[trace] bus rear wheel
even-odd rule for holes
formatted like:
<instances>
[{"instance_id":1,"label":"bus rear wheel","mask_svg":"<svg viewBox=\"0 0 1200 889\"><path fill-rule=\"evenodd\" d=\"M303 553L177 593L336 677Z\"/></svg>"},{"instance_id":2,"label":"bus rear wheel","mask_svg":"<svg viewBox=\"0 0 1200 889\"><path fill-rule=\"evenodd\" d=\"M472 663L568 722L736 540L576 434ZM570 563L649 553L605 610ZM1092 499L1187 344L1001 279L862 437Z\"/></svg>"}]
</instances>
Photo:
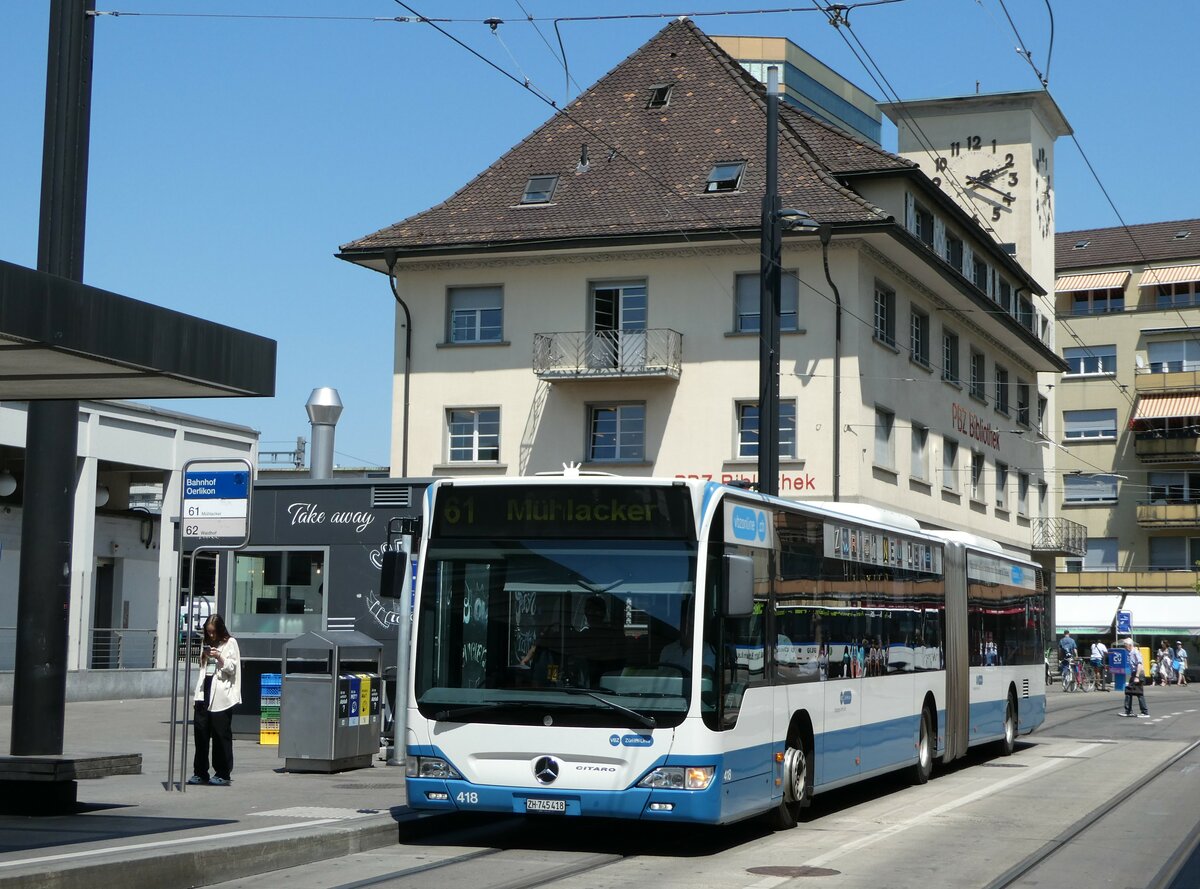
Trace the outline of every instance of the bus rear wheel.
<instances>
[{"instance_id":1,"label":"bus rear wheel","mask_svg":"<svg viewBox=\"0 0 1200 889\"><path fill-rule=\"evenodd\" d=\"M1016 703L1012 694L1010 693L1007 700L1002 739L999 743L999 753L1003 756L1010 756L1014 751L1018 728Z\"/></svg>"},{"instance_id":2,"label":"bus rear wheel","mask_svg":"<svg viewBox=\"0 0 1200 889\"><path fill-rule=\"evenodd\" d=\"M919 785L927 783L933 772L934 740L933 718L931 712L927 705L922 711L919 728L919 733L917 745L917 762L912 768L912 778L914 783Z\"/></svg>"},{"instance_id":3,"label":"bus rear wheel","mask_svg":"<svg viewBox=\"0 0 1200 889\"><path fill-rule=\"evenodd\" d=\"M789 745L785 751L783 763L783 782L784 792L782 801L769 815L773 827L779 831L794 828L803 816L803 809L811 804L811 781L809 775L811 759L811 752L803 748Z\"/></svg>"}]
</instances>

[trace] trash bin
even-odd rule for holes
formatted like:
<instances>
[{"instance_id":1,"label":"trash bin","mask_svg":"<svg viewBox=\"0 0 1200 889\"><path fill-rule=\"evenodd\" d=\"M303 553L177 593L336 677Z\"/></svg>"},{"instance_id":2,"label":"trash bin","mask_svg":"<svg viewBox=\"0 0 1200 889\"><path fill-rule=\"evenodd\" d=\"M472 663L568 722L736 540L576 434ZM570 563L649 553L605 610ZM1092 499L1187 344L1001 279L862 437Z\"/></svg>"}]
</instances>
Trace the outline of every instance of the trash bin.
<instances>
[{"instance_id":1,"label":"trash bin","mask_svg":"<svg viewBox=\"0 0 1200 889\"><path fill-rule=\"evenodd\" d=\"M1127 659L1128 653L1123 649L1114 648L1109 650L1109 665L1113 681L1113 687L1115 691L1123 692L1125 688L1127 679Z\"/></svg>"},{"instance_id":2,"label":"trash bin","mask_svg":"<svg viewBox=\"0 0 1200 889\"><path fill-rule=\"evenodd\" d=\"M383 644L357 631L313 631L284 644L279 745L278 755L285 760L285 767L292 771L334 772L370 766L373 757L379 752L382 717L380 706Z\"/></svg>"}]
</instances>

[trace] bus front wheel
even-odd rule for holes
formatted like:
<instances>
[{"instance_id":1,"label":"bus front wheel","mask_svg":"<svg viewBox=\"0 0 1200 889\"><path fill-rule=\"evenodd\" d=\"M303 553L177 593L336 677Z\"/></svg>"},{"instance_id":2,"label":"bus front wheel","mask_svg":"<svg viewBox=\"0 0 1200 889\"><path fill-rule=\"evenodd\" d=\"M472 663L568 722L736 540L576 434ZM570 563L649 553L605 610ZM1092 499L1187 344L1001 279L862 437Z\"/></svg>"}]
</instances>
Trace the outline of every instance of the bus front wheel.
<instances>
[{"instance_id":1,"label":"bus front wheel","mask_svg":"<svg viewBox=\"0 0 1200 889\"><path fill-rule=\"evenodd\" d=\"M913 782L918 785L927 783L933 772L933 754L934 734L932 714L927 705L923 710L921 715L917 745L917 761L912 770Z\"/></svg>"},{"instance_id":2,"label":"bus front wheel","mask_svg":"<svg viewBox=\"0 0 1200 889\"><path fill-rule=\"evenodd\" d=\"M771 813L771 822L775 829L784 830L794 828L803 816L802 810L811 804L811 749L789 745L785 751L783 763L783 777L784 795L780 803Z\"/></svg>"}]
</instances>

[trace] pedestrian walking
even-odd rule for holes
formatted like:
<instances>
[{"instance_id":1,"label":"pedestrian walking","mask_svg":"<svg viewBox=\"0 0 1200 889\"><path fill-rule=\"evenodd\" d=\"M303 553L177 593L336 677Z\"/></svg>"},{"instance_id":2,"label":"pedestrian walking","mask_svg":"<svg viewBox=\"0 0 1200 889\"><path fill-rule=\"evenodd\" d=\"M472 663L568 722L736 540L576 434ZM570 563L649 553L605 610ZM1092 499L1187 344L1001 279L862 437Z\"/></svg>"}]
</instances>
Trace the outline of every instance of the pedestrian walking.
<instances>
[{"instance_id":1,"label":"pedestrian walking","mask_svg":"<svg viewBox=\"0 0 1200 889\"><path fill-rule=\"evenodd\" d=\"M1126 638L1122 643L1127 652L1126 661L1127 679L1125 689L1124 709L1123 716L1133 717L1132 706L1135 696L1139 704L1140 712L1137 718L1148 718L1150 714L1145 700L1144 689L1145 670L1140 651L1135 647L1132 638Z\"/></svg>"},{"instance_id":2,"label":"pedestrian walking","mask_svg":"<svg viewBox=\"0 0 1200 889\"><path fill-rule=\"evenodd\" d=\"M1108 653L1108 649L1102 641L1098 640L1092 643L1090 655L1090 660L1093 666L1095 673L1097 685L1100 690L1107 690L1106 675L1106 666Z\"/></svg>"},{"instance_id":3,"label":"pedestrian walking","mask_svg":"<svg viewBox=\"0 0 1200 889\"><path fill-rule=\"evenodd\" d=\"M1171 684L1173 680L1173 670L1172 666L1174 659L1173 652L1166 640L1162 640L1156 656L1158 684L1164 686Z\"/></svg>"},{"instance_id":4,"label":"pedestrian walking","mask_svg":"<svg viewBox=\"0 0 1200 889\"><path fill-rule=\"evenodd\" d=\"M1183 686L1188 684L1186 676L1187 658L1187 653L1183 646L1182 642L1177 640L1175 650L1175 660L1174 664L1177 677L1176 684Z\"/></svg>"}]
</instances>

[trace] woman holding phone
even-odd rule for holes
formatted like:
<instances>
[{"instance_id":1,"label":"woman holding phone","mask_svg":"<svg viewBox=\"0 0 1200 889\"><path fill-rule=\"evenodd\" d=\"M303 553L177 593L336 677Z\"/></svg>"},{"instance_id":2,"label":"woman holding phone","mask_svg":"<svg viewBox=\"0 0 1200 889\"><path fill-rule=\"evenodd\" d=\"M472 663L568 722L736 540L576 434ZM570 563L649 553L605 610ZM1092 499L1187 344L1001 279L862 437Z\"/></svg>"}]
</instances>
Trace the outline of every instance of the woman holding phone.
<instances>
[{"instance_id":1,"label":"woman holding phone","mask_svg":"<svg viewBox=\"0 0 1200 889\"><path fill-rule=\"evenodd\" d=\"M232 729L232 708L241 702L240 685L240 655L238 643L230 634L221 615L213 613L205 623L199 675L194 693L194 712L193 716L195 747L193 775L186 781L190 785L229 786L233 760ZM212 750L211 761L214 776L209 779L210 741Z\"/></svg>"}]
</instances>

